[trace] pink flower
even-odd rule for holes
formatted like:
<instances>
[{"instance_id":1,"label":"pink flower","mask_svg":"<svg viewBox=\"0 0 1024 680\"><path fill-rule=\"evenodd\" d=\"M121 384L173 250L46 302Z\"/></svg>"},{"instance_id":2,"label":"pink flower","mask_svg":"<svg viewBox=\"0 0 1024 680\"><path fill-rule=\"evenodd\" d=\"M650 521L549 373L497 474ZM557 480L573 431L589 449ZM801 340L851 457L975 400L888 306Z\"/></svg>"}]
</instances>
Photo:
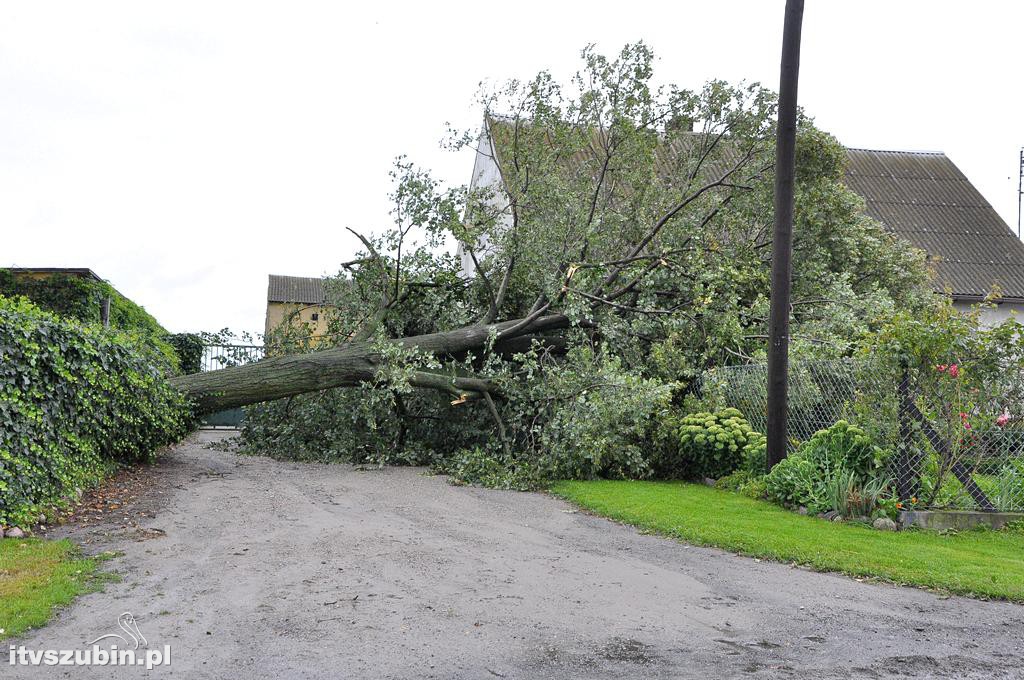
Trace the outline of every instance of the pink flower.
<instances>
[{"instance_id":1,"label":"pink flower","mask_svg":"<svg viewBox=\"0 0 1024 680\"><path fill-rule=\"evenodd\" d=\"M936 365L935 368L938 372L944 372L947 370L947 366L943 364L941 365Z\"/></svg>"},{"instance_id":2,"label":"pink flower","mask_svg":"<svg viewBox=\"0 0 1024 680\"><path fill-rule=\"evenodd\" d=\"M964 412L960 412L960 416L963 424L964 429L971 430L971 425L968 421L968 414Z\"/></svg>"},{"instance_id":3,"label":"pink flower","mask_svg":"<svg viewBox=\"0 0 1024 680\"><path fill-rule=\"evenodd\" d=\"M957 378L959 374L959 370L957 364L951 364L948 368L948 372L951 377Z\"/></svg>"},{"instance_id":4,"label":"pink flower","mask_svg":"<svg viewBox=\"0 0 1024 680\"><path fill-rule=\"evenodd\" d=\"M996 418L995 423L998 427L1004 427L1008 422L1010 418L1007 413L1003 413Z\"/></svg>"}]
</instances>

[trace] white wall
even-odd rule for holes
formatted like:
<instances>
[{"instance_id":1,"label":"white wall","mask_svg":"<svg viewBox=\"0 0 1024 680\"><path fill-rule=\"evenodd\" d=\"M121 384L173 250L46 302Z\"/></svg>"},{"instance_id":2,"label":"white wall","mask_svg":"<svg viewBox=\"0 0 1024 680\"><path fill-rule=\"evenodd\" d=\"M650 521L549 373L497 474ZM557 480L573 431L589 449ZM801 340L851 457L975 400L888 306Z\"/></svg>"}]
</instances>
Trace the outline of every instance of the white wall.
<instances>
[{"instance_id":1,"label":"white wall","mask_svg":"<svg viewBox=\"0 0 1024 680\"><path fill-rule=\"evenodd\" d=\"M491 139L485 126L481 132L476 151L470 190L492 188L495 191L490 203L496 210L505 211L500 221L505 228L511 227L511 215L507 212L508 204L499 167L495 159L496 155ZM477 274L470 255L460 243L456 252L461 264L461 275L466 278L472 278ZM484 236L473 250L480 261L488 254L488 239Z\"/></svg>"},{"instance_id":2,"label":"white wall","mask_svg":"<svg viewBox=\"0 0 1024 680\"><path fill-rule=\"evenodd\" d=\"M1004 302L993 306L985 306L980 308L981 324L985 327L990 328L998 325L1010 318L1015 318L1019 322L1024 322L1024 304L1012 302ZM954 301L954 307L965 312L973 309L979 303L974 303Z\"/></svg>"}]
</instances>

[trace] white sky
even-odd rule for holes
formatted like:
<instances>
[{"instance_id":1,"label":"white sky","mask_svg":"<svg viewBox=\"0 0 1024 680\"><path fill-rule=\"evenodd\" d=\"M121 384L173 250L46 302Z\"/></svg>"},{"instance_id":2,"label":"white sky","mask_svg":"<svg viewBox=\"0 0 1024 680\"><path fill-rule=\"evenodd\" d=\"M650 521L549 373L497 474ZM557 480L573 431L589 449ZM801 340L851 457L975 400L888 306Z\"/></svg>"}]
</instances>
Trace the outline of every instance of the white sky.
<instances>
[{"instance_id":1,"label":"white sky","mask_svg":"<svg viewBox=\"0 0 1024 680\"><path fill-rule=\"evenodd\" d=\"M518 2L510 3L173 2L6 2L0 5L0 266L90 267L173 330L263 329L267 273L316 276L331 272L357 248L344 226L370 231L387 224L388 169L401 152L453 184L468 181L472 159L439 149L447 120L463 128L475 126L481 114L470 105L479 81L531 76L544 67L563 77L577 69L579 48L593 41L608 55L641 38L659 54L659 79L695 88L710 78L758 81L777 88L783 0L672 2ZM847 146L945 151L1015 229L1018 152L1024 141L1019 38L1024 11L1018 2L859 1L806 0L799 103Z\"/></svg>"}]
</instances>

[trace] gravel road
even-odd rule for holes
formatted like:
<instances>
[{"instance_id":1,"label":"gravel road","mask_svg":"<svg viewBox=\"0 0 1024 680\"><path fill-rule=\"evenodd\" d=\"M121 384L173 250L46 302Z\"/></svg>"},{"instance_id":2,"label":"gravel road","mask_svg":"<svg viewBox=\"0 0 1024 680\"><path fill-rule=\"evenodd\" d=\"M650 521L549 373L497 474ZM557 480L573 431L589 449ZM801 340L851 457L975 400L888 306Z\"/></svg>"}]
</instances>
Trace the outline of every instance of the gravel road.
<instances>
[{"instance_id":1,"label":"gravel road","mask_svg":"<svg viewBox=\"0 0 1024 680\"><path fill-rule=\"evenodd\" d=\"M1024 607L934 594L753 560L656 537L578 511L552 496L459 487L417 468L359 469L347 466L286 463L207 448L226 434L203 431L167 453L151 471L150 490L95 524L72 523L54 532L84 544L87 552L116 551L124 554L106 564L123 579L79 600L47 626L11 642L33 649L82 649L97 636L116 631L117 616L131 611L151 648L172 647L171 665L147 673L141 668L25 668L3 664L1 677L317 678L852 678L1018 678L1024 676Z\"/></svg>"}]
</instances>

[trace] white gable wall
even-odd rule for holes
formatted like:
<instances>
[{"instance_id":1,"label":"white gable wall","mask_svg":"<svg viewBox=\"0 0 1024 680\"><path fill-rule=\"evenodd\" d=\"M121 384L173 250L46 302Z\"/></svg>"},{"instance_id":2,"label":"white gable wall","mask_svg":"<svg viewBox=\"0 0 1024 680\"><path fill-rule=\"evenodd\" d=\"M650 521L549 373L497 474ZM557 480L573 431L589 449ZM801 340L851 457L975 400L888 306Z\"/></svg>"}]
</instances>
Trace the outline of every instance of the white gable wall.
<instances>
[{"instance_id":1,"label":"white gable wall","mask_svg":"<svg viewBox=\"0 0 1024 680\"><path fill-rule=\"evenodd\" d=\"M471 191L479 189L493 189L493 194L489 202L492 208L503 213L498 225L506 229L511 227L511 215L508 211L508 202L499 166L496 161L496 153L491 139L485 126L480 135L476 151L470 187ZM477 274L472 257L460 243L456 252L460 260L462 277L472 278ZM489 253L489 243L487 238L483 237L474 249L478 261L482 261Z\"/></svg>"}]
</instances>

